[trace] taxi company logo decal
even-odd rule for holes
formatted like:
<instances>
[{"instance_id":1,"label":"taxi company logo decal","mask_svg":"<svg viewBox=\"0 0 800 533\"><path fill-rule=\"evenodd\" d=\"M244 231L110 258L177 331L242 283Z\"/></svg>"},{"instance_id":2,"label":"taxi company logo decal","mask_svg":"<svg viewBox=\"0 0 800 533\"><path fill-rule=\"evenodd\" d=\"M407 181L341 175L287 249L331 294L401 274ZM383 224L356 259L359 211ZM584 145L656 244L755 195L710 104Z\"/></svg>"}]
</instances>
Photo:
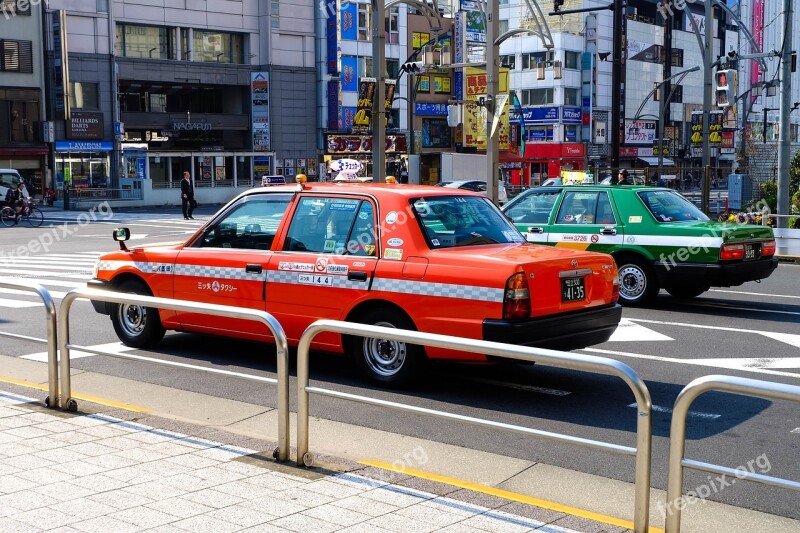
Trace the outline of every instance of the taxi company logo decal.
<instances>
[{"instance_id":1,"label":"taxi company logo decal","mask_svg":"<svg viewBox=\"0 0 800 533\"><path fill-rule=\"evenodd\" d=\"M385 218L386 223L390 224L394 224L398 219L398 215L396 211L392 211L388 213L387 214Z\"/></svg>"},{"instance_id":2,"label":"taxi company logo decal","mask_svg":"<svg viewBox=\"0 0 800 533\"><path fill-rule=\"evenodd\" d=\"M347 274L348 272L348 266L346 265L328 265L327 268L327 273L332 274Z\"/></svg>"},{"instance_id":3,"label":"taxi company logo decal","mask_svg":"<svg viewBox=\"0 0 800 533\"><path fill-rule=\"evenodd\" d=\"M211 287L213 292L219 292L220 288L220 285L218 281L214 281Z\"/></svg>"},{"instance_id":4,"label":"taxi company logo decal","mask_svg":"<svg viewBox=\"0 0 800 533\"><path fill-rule=\"evenodd\" d=\"M592 235L591 237L591 241L592 243L596 243L599 242L599 236L597 235Z\"/></svg>"},{"instance_id":5,"label":"taxi company logo decal","mask_svg":"<svg viewBox=\"0 0 800 533\"><path fill-rule=\"evenodd\" d=\"M327 263L328 263L327 259L321 258L320 258L316 260L315 266L315 270L318 272L326 272L327 268Z\"/></svg>"},{"instance_id":6,"label":"taxi company logo decal","mask_svg":"<svg viewBox=\"0 0 800 533\"><path fill-rule=\"evenodd\" d=\"M387 240L388 247L389 246L394 247L398 247L403 245L404 241L402 239L398 238L391 238Z\"/></svg>"},{"instance_id":7,"label":"taxi company logo decal","mask_svg":"<svg viewBox=\"0 0 800 533\"><path fill-rule=\"evenodd\" d=\"M567 242L588 242L588 235L564 235L563 240Z\"/></svg>"},{"instance_id":8,"label":"taxi company logo decal","mask_svg":"<svg viewBox=\"0 0 800 533\"><path fill-rule=\"evenodd\" d=\"M279 262L278 269L284 271L291 271L314 272L314 265L310 263Z\"/></svg>"}]
</instances>

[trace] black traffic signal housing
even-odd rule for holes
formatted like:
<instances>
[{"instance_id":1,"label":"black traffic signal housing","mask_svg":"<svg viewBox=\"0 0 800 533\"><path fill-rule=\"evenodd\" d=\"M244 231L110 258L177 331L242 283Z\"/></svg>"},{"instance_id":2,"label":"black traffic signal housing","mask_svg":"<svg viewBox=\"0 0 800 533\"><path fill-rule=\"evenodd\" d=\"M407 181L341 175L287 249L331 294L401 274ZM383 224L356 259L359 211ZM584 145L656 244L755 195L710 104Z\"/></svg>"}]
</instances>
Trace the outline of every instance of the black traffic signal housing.
<instances>
[{"instance_id":1,"label":"black traffic signal housing","mask_svg":"<svg viewBox=\"0 0 800 533\"><path fill-rule=\"evenodd\" d=\"M564 0L554 0L553 5L553 11L556 12L560 11L564 4Z\"/></svg>"},{"instance_id":2,"label":"black traffic signal housing","mask_svg":"<svg viewBox=\"0 0 800 533\"><path fill-rule=\"evenodd\" d=\"M425 72L425 67L422 61L415 61L413 62L408 62L402 65L400 70L409 74L415 74L413 75L421 74Z\"/></svg>"}]
</instances>

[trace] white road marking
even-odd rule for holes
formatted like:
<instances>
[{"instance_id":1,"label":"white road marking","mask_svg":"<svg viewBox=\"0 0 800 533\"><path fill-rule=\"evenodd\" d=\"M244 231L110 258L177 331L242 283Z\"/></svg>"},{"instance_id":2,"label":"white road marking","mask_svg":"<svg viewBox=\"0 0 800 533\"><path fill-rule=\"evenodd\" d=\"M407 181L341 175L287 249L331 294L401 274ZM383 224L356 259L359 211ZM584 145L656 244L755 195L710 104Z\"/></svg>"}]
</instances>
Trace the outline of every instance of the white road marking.
<instances>
[{"instance_id":1,"label":"white road marking","mask_svg":"<svg viewBox=\"0 0 800 533\"><path fill-rule=\"evenodd\" d=\"M8 265L8 266L33 269L44 268L54 270L64 270L68 271L85 270L91 271L94 267L94 262L69 265L36 262L30 261L16 261Z\"/></svg>"},{"instance_id":2,"label":"white road marking","mask_svg":"<svg viewBox=\"0 0 800 533\"><path fill-rule=\"evenodd\" d=\"M776 369L800 369L800 357L774 358L765 357L763 358L726 358L704 359L704 360L715 366L722 368L740 369L747 368Z\"/></svg>"},{"instance_id":3,"label":"white road marking","mask_svg":"<svg viewBox=\"0 0 800 533\"><path fill-rule=\"evenodd\" d=\"M800 434L800 427L796 428L789 433L791 433Z\"/></svg>"},{"instance_id":4,"label":"white road marking","mask_svg":"<svg viewBox=\"0 0 800 533\"><path fill-rule=\"evenodd\" d=\"M0 274L13 275L20 277L27 276L33 274L37 276L49 276L69 278L74 278L87 279L87 274L68 274L63 272L51 271L35 271L20 269L12 269L0 268ZM87 268L87 271L91 272L92 268Z\"/></svg>"},{"instance_id":5,"label":"white road marking","mask_svg":"<svg viewBox=\"0 0 800 533\"><path fill-rule=\"evenodd\" d=\"M709 303L707 304L696 302L688 304L694 307L703 307L719 309L724 309L740 311L745 311L763 313L779 314L800 316L800 312L792 311L775 310L743 307L740 307L735 305L713 304Z\"/></svg>"},{"instance_id":6,"label":"white road marking","mask_svg":"<svg viewBox=\"0 0 800 533\"><path fill-rule=\"evenodd\" d=\"M733 328L721 326L716 326L675 322L650 320L646 319L630 319L631 321L685 327L701 329L708 329L733 332L754 334L763 336L800 348L800 335L777 332L768 332L738 328Z\"/></svg>"},{"instance_id":7,"label":"white road marking","mask_svg":"<svg viewBox=\"0 0 800 533\"><path fill-rule=\"evenodd\" d=\"M718 292L723 293L738 294L750 296L763 296L768 297L783 298L800 299L800 296L792 295L784 295L763 293L751 292L739 291L720 289L710 289L709 293L710 292Z\"/></svg>"},{"instance_id":8,"label":"white road marking","mask_svg":"<svg viewBox=\"0 0 800 533\"><path fill-rule=\"evenodd\" d=\"M123 353L127 351L134 350L135 348L129 347L119 342L110 343L88 346L89 348L100 351L105 351L115 353ZM48 362L48 352L39 352L20 356L20 358L30 360L44 362ZM71 349L69 355L70 360L93 356L97 354ZM57 357L60 361L60 350Z\"/></svg>"},{"instance_id":9,"label":"white road marking","mask_svg":"<svg viewBox=\"0 0 800 533\"><path fill-rule=\"evenodd\" d=\"M671 341L675 339L645 327L641 326L630 320L622 318L617 328L607 342L620 342L643 341Z\"/></svg>"},{"instance_id":10,"label":"white road marking","mask_svg":"<svg viewBox=\"0 0 800 533\"><path fill-rule=\"evenodd\" d=\"M650 355L593 348L585 348L581 351L604 354L605 355L628 357L637 359L648 360L714 368L720 368L704 359L684 359ZM736 370L753 373L795 378L800 378L800 374L767 369L744 367L737 367Z\"/></svg>"},{"instance_id":11,"label":"white road marking","mask_svg":"<svg viewBox=\"0 0 800 533\"><path fill-rule=\"evenodd\" d=\"M687 411L687 416L697 418L712 419L716 419L720 417L720 414L708 413L693 411ZM673 411L673 409L656 405L655 404L651 406L652 411L657 412L671 414ZM633 408L638 408L638 405L636 403L632 403L627 406Z\"/></svg>"},{"instance_id":12,"label":"white road marking","mask_svg":"<svg viewBox=\"0 0 800 533\"><path fill-rule=\"evenodd\" d=\"M468 381L519 390L523 390L557 396L566 396L571 394L571 392L554 389L522 384L489 379L469 377L465 379Z\"/></svg>"},{"instance_id":13,"label":"white road marking","mask_svg":"<svg viewBox=\"0 0 800 533\"><path fill-rule=\"evenodd\" d=\"M38 302L18 300L2 298L0 298L0 307L13 308L29 308L33 307L42 306L43 304L42 302Z\"/></svg>"},{"instance_id":14,"label":"white road marking","mask_svg":"<svg viewBox=\"0 0 800 533\"><path fill-rule=\"evenodd\" d=\"M13 289L0 289L0 293L21 295L36 296L36 293L29 291ZM54 291L48 289L48 292L52 298L59 299L63 298L66 292Z\"/></svg>"},{"instance_id":15,"label":"white road marking","mask_svg":"<svg viewBox=\"0 0 800 533\"><path fill-rule=\"evenodd\" d=\"M48 285L64 287L79 288L85 288L87 283L83 282L71 281L55 279L43 279L36 277L28 277L26 278L13 278L26 283L20 283L22 284L29 285L33 284Z\"/></svg>"}]
</instances>

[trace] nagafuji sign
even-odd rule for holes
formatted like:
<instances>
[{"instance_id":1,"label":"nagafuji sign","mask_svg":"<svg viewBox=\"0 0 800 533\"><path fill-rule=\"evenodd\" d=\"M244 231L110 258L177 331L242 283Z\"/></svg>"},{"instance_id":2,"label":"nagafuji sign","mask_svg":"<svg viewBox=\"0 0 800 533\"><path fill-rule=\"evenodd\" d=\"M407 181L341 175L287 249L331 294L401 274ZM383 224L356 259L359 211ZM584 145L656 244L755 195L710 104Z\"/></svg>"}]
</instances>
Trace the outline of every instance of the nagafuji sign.
<instances>
[{"instance_id":1,"label":"nagafuji sign","mask_svg":"<svg viewBox=\"0 0 800 533\"><path fill-rule=\"evenodd\" d=\"M211 130L211 124L207 122L172 122L172 129L176 131L207 131Z\"/></svg>"}]
</instances>

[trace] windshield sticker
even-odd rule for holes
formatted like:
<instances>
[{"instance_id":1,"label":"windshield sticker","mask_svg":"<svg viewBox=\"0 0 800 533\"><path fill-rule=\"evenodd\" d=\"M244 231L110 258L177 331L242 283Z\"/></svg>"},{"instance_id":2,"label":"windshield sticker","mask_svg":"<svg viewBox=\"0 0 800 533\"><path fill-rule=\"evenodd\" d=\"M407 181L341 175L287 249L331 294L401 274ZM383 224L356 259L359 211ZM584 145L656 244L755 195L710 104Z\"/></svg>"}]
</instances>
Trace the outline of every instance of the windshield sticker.
<instances>
[{"instance_id":1,"label":"windshield sticker","mask_svg":"<svg viewBox=\"0 0 800 533\"><path fill-rule=\"evenodd\" d=\"M291 271L314 272L314 265L310 263L281 262L279 262L278 269L284 271Z\"/></svg>"},{"instance_id":2,"label":"windshield sticker","mask_svg":"<svg viewBox=\"0 0 800 533\"><path fill-rule=\"evenodd\" d=\"M333 285L333 277L325 275L305 274L298 274L298 282L302 284L322 285L329 286Z\"/></svg>"},{"instance_id":3,"label":"windshield sticker","mask_svg":"<svg viewBox=\"0 0 800 533\"><path fill-rule=\"evenodd\" d=\"M513 242L517 241L518 239L518 235L513 232L505 230L504 229L503 234L506 238L507 239Z\"/></svg>"},{"instance_id":4,"label":"windshield sticker","mask_svg":"<svg viewBox=\"0 0 800 533\"><path fill-rule=\"evenodd\" d=\"M440 246L440 244L439 240L434 238L434 239L431 240L432 245L435 246Z\"/></svg>"},{"instance_id":5,"label":"windshield sticker","mask_svg":"<svg viewBox=\"0 0 800 533\"><path fill-rule=\"evenodd\" d=\"M387 240L387 244L388 246L397 247L402 246L404 242L403 239L397 238L391 238Z\"/></svg>"},{"instance_id":6,"label":"windshield sticker","mask_svg":"<svg viewBox=\"0 0 800 533\"><path fill-rule=\"evenodd\" d=\"M397 212L393 211L390 212L386 214L385 220L387 224L393 224L398 221L398 216Z\"/></svg>"},{"instance_id":7,"label":"windshield sticker","mask_svg":"<svg viewBox=\"0 0 800 533\"><path fill-rule=\"evenodd\" d=\"M347 274L349 269L348 265L339 265L329 264L327 267L327 274L335 274L339 275L343 274Z\"/></svg>"},{"instance_id":8,"label":"windshield sticker","mask_svg":"<svg viewBox=\"0 0 800 533\"><path fill-rule=\"evenodd\" d=\"M397 260L401 260L403 256L403 249L386 249L384 254L384 258L387 259Z\"/></svg>"},{"instance_id":9,"label":"windshield sticker","mask_svg":"<svg viewBox=\"0 0 800 533\"><path fill-rule=\"evenodd\" d=\"M628 222L631 223L641 223L642 221L642 216L629 216Z\"/></svg>"},{"instance_id":10,"label":"windshield sticker","mask_svg":"<svg viewBox=\"0 0 800 533\"><path fill-rule=\"evenodd\" d=\"M328 208L332 211L354 211L358 205L356 203L331 203Z\"/></svg>"},{"instance_id":11,"label":"windshield sticker","mask_svg":"<svg viewBox=\"0 0 800 533\"><path fill-rule=\"evenodd\" d=\"M328 260L324 258L318 258L316 261L315 266L315 270L318 272L324 272L327 270Z\"/></svg>"},{"instance_id":12,"label":"windshield sticker","mask_svg":"<svg viewBox=\"0 0 800 533\"><path fill-rule=\"evenodd\" d=\"M324 253L325 252L333 252L334 250L336 245L336 241L331 239L327 239L329 240L325 240L323 248Z\"/></svg>"}]
</instances>

